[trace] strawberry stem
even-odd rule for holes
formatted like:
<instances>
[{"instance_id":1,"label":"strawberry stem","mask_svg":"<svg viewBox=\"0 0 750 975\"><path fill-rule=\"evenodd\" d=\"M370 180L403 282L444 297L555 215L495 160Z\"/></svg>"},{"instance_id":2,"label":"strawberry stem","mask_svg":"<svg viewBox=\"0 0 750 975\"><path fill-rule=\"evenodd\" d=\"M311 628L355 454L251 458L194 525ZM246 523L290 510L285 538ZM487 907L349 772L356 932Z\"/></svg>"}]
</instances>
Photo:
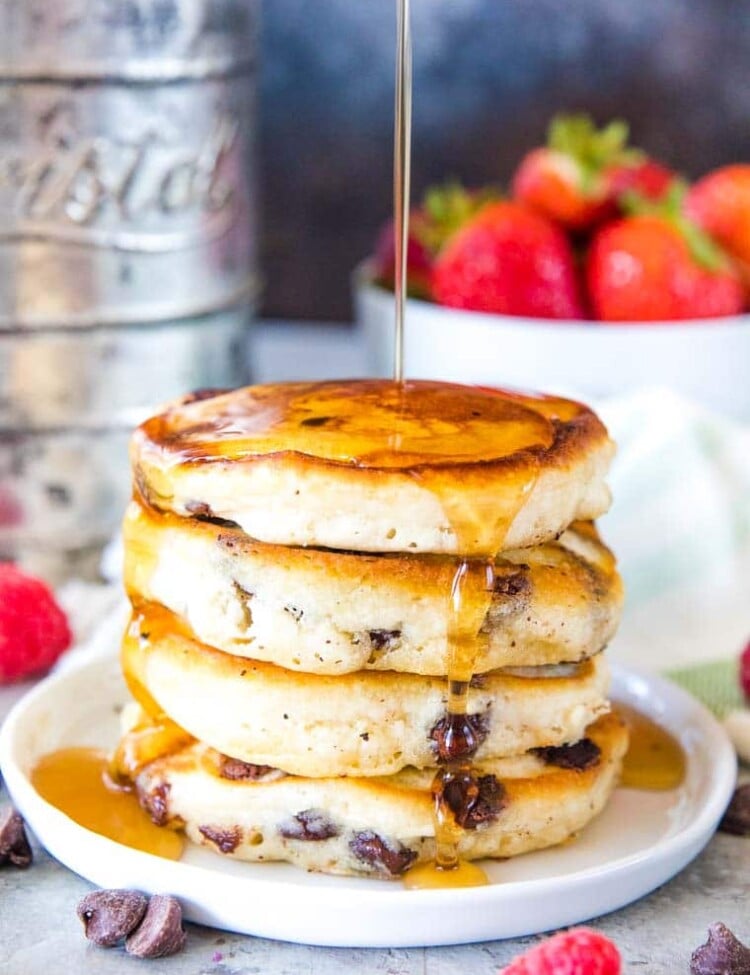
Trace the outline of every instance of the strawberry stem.
<instances>
[{"instance_id":1,"label":"strawberry stem","mask_svg":"<svg viewBox=\"0 0 750 975\"><path fill-rule=\"evenodd\" d=\"M589 115L580 113L569 115L559 115L554 117L548 129L548 148L572 157L579 165L584 181L590 181L599 175L604 168L615 163L634 165L643 159L643 153L638 150L628 148L629 126L624 120L616 119L599 130Z\"/></svg>"}]
</instances>

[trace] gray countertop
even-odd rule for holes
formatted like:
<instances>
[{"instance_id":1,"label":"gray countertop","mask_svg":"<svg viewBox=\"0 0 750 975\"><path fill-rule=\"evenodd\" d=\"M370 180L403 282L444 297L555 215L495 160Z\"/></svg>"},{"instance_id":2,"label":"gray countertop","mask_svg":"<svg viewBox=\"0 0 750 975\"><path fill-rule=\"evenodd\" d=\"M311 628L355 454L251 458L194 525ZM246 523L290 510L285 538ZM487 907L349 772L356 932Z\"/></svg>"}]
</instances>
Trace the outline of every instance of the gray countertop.
<instances>
[{"instance_id":1,"label":"gray countertop","mask_svg":"<svg viewBox=\"0 0 750 975\"><path fill-rule=\"evenodd\" d=\"M5 975L49 975L90 972L99 975L129 975L140 970L159 975L343 975L497 975L498 969L534 939L428 949L327 949L242 937L188 924L187 950L171 959L143 962L127 957L121 949L102 950L86 943L75 910L78 899L91 887L36 847L34 864L28 871L0 870L0 974ZM626 973L644 972L650 975L677 975L688 972L690 952L704 940L708 924L720 919L747 941L749 936L748 907L750 900L750 840L718 834L699 858L671 882L631 906L595 921L596 926L615 940L624 956ZM8 799L3 792L0 804Z\"/></svg>"}]
</instances>

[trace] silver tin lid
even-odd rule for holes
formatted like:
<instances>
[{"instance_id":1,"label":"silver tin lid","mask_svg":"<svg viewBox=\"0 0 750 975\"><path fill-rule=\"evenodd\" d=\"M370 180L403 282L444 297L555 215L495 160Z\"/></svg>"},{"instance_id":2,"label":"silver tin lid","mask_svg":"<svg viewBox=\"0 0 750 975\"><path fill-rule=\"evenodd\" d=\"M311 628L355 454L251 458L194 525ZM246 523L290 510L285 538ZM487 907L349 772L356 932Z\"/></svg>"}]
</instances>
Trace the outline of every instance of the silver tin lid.
<instances>
[{"instance_id":1,"label":"silver tin lid","mask_svg":"<svg viewBox=\"0 0 750 975\"><path fill-rule=\"evenodd\" d=\"M0 79L89 81L105 78L136 82L157 82L222 75L251 68L255 56L260 0L0 0Z\"/></svg>"}]
</instances>

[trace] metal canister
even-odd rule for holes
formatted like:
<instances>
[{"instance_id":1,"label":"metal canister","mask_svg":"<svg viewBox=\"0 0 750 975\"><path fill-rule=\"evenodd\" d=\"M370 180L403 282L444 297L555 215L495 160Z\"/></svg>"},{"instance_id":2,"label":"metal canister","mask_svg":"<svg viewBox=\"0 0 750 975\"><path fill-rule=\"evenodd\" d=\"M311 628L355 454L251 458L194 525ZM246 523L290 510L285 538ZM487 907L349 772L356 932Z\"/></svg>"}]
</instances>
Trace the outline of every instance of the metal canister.
<instances>
[{"instance_id":1,"label":"metal canister","mask_svg":"<svg viewBox=\"0 0 750 975\"><path fill-rule=\"evenodd\" d=\"M100 546L116 525L129 487L125 442L132 426L166 399L194 387L235 385L245 378L240 347L256 291L252 145L259 0L43 0L0 0L0 556L28 560L43 552L45 567L57 551L63 565L69 553Z\"/></svg>"}]
</instances>

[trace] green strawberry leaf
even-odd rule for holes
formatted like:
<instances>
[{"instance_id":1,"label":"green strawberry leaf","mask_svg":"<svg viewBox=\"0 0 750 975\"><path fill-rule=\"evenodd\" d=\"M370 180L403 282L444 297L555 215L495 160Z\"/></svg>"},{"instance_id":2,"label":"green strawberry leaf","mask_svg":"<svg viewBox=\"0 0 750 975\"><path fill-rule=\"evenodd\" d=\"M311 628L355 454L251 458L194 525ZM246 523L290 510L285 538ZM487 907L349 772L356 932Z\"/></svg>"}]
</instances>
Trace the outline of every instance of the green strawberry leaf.
<instances>
[{"instance_id":1,"label":"green strawberry leaf","mask_svg":"<svg viewBox=\"0 0 750 975\"><path fill-rule=\"evenodd\" d=\"M549 126L547 143L549 148L573 158L580 168L582 188L589 188L605 167L615 163L634 165L643 160L645 153L628 147L629 127L625 120L615 119L599 130L587 114L556 115Z\"/></svg>"},{"instance_id":2,"label":"green strawberry leaf","mask_svg":"<svg viewBox=\"0 0 750 975\"><path fill-rule=\"evenodd\" d=\"M432 187L427 190L423 199L422 212L424 219L415 230L420 242L433 253L437 253L454 234L486 205L502 198L500 191L493 187L486 187L476 190L469 190L457 182L450 182L445 184Z\"/></svg>"}]
</instances>

